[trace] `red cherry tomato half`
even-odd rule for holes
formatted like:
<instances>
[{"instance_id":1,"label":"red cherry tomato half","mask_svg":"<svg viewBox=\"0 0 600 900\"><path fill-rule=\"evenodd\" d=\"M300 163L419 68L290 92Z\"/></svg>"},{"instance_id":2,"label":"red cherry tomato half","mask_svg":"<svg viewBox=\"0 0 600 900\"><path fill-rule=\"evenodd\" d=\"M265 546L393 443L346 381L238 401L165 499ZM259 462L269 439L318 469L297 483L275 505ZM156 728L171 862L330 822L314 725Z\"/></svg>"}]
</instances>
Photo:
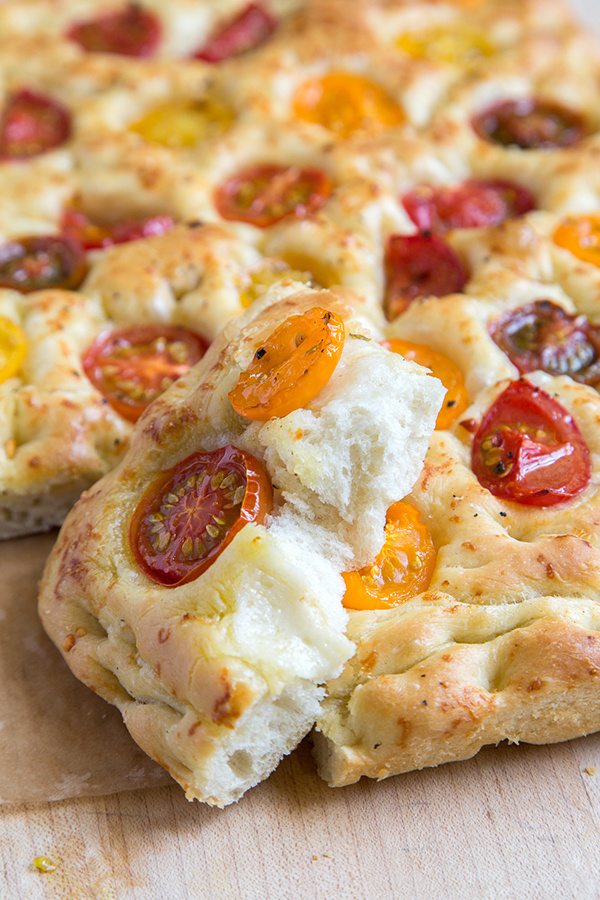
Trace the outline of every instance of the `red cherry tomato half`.
<instances>
[{"instance_id":1,"label":"red cherry tomato half","mask_svg":"<svg viewBox=\"0 0 600 900\"><path fill-rule=\"evenodd\" d=\"M131 3L123 9L103 14L96 18L76 23L67 31L67 37L88 52L108 53L132 57L150 57L156 50L160 42L162 30L160 22L154 14L135 3Z\"/></svg>"},{"instance_id":2,"label":"red cherry tomato half","mask_svg":"<svg viewBox=\"0 0 600 900\"><path fill-rule=\"evenodd\" d=\"M254 3L250 3L206 43L193 57L209 63L218 63L255 49L265 42L278 25L276 21L261 5Z\"/></svg>"},{"instance_id":3,"label":"red cherry tomato half","mask_svg":"<svg viewBox=\"0 0 600 900\"><path fill-rule=\"evenodd\" d=\"M392 320L405 311L414 300L428 296L440 296L461 292L468 279L464 266L453 249L440 238L430 234L396 235L390 237L386 250L385 259L386 287L384 301L384 310L388 320Z\"/></svg>"},{"instance_id":4,"label":"red cherry tomato half","mask_svg":"<svg viewBox=\"0 0 600 900\"><path fill-rule=\"evenodd\" d=\"M82 360L84 370L89 379L121 416L130 421L136 421L151 402L161 394L203 357L209 344L201 336L180 326L154 324L142 326L132 326L103 334L88 348Z\"/></svg>"},{"instance_id":5,"label":"red cherry tomato half","mask_svg":"<svg viewBox=\"0 0 600 900\"><path fill-rule=\"evenodd\" d=\"M164 234L173 227L174 221L172 217L165 215L158 215L142 219L127 219L108 224L97 223L90 219L83 211L69 207L63 214L61 226L62 233L80 244L84 249L89 250L105 248L113 245Z\"/></svg>"},{"instance_id":6,"label":"red cherry tomato half","mask_svg":"<svg viewBox=\"0 0 600 900\"><path fill-rule=\"evenodd\" d=\"M582 115L556 103L529 98L514 99L495 104L472 118L472 125L477 135L487 141L507 147L514 146L524 149L551 149L572 147L585 137L586 128Z\"/></svg>"},{"instance_id":7,"label":"red cherry tomato half","mask_svg":"<svg viewBox=\"0 0 600 900\"><path fill-rule=\"evenodd\" d=\"M130 527L130 543L138 565L146 575L159 584L172 587L192 581L205 572L240 530L249 522L262 523L272 508L272 486L262 461L230 445L211 452L199 452L190 456L162 475L148 488L133 515Z\"/></svg>"},{"instance_id":8,"label":"red cherry tomato half","mask_svg":"<svg viewBox=\"0 0 600 900\"><path fill-rule=\"evenodd\" d=\"M51 288L74 289L80 285L87 271L85 257L79 245L70 239L56 236L34 236L12 241L0 246L0 287L13 289L25 293Z\"/></svg>"},{"instance_id":9,"label":"red cherry tomato half","mask_svg":"<svg viewBox=\"0 0 600 900\"><path fill-rule=\"evenodd\" d=\"M27 89L23 89L8 96L0 116L0 160L15 160L31 158L61 146L68 140L71 134L71 116L67 109L61 104L45 95Z\"/></svg>"},{"instance_id":10,"label":"red cherry tomato half","mask_svg":"<svg viewBox=\"0 0 600 900\"><path fill-rule=\"evenodd\" d=\"M440 187L422 186L405 195L402 202L409 216L421 231L433 231L439 234L454 229L476 228L499 225L507 219L521 216L535 208L535 201L531 193L525 188L513 182L504 180L478 180L472 179L453 187Z\"/></svg>"},{"instance_id":11,"label":"red cherry tomato half","mask_svg":"<svg viewBox=\"0 0 600 900\"><path fill-rule=\"evenodd\" d=\"M497 497L531 506L547 507L575 498L587 487L591 478L591 465L589 449L572 416L555 400L541 389L523 379L510 384L486 413L475 435L472 450L472 468L480 483Z\"/></svg>"},{"instance_id":12,"label":"red cherry tomato half","mask_svg":"<svg viewBox=\"0 0 600 900\"><path fill-rule=\"evenodd\" d=\"M559 305L548 300L539 300L512 311L492 325L490 332L493 339L522 374L540 369L554 375L567 375L581 383L596 385L600 382L600 327L591 324L585 316L575 316L568 313Z\"/></svg>"},{"instance_id":13,"label":"red cherry tomato half","mask_svg":"<svg viewBox=\"0 0 600 900\"><path fill-rule=\"evenodd\" d=\"M326 174L319 170L264 164L243 170L223 183L215 193L215 205L220 215L227 220L240 221L262 228L270 226L287 217L303 218L318 211L326 202L332 191L332 186Z\"/></svg>"}]
</instances>

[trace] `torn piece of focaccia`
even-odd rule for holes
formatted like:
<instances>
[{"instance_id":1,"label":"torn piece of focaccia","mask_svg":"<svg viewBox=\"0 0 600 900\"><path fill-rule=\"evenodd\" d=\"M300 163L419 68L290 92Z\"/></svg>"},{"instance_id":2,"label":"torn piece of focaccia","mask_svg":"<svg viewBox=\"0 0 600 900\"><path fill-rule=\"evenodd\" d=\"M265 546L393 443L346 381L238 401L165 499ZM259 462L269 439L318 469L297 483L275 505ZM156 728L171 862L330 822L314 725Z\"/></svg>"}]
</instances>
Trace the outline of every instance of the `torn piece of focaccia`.
<instances>
[{"instance_id":1,"label":"torn piece of focaccia","mask_svg":"<svg viewBox=\"0 0 600 900\"><path fill-rule=\"evenodd\" d=\"M342 572L367 563L382 544L385 513L391 503L408 492L418 476L444 391L439 381L369 338L366 325L338 292L304 290L273 303L278 292L268 294L218 337L202 361L153 404L136 426L129 451L119 466L82 497L67 519L43 578L39 606L43 624L74 673L98 694L118 706L134 739L183 786L188 797L224 807L266 776L309 730L318 713L323 681L337 675L354 648L345 633Z\"/></svg>"}]
</instances>

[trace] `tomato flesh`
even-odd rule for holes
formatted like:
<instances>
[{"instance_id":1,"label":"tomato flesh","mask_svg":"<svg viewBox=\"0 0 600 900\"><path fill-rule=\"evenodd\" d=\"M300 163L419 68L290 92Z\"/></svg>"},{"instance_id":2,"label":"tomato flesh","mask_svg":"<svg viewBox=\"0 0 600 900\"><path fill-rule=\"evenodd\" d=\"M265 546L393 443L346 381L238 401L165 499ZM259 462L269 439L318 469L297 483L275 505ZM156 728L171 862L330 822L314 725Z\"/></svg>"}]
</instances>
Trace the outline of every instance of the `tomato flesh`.
<instances>
[{"instance_id":1,"label":"tomato flesh","mask_svg":"<svg viewBox=\"0 0 600 900\"><path fill-rule=\"evenodd\" d=\"M27 89L23 89L8 96L0 117L0 161L26 159L40 155L64 144L71 137L71 116L67 109L61 104L43 94Z\"/></svg>"},{"instance_id":2,"label":"tomato flesh","mask_svg":"<svg viewBox=\"0 0 600 900\"><path fill-rule=\"evenodd\" d=\"M142 219L126 219L110 223L98 223L89 218L83 211L73 208L67 208L63 214L61 228L63 234L77 243L86 250L102 249L117 244L126 243L131 241L164 234L175 225L173 218L167 215L157 215Z\"/></svg>"},{"instance_id":3,"label":"tomato flesh","mask_svg":"<svg viewBox=\"0 0 600 900\"><path fill-rule=\"evenodd\" d=\"M249 522L263 523L272 508L272 486L263 462L229 444L215 451L194 453L157 478L144 494L131 519L129 534L132 550L139 567L151 579L162 586L173 587L193 581L207 570L240 530Z\"/></svg>"},{"instance_id":4,"label":"tomato flesh","mask_svg":"<svg viewBox=\"0 0 600 900\"><path fill-rule=\"evenodd\" d=\"M406 502L398 502L391 506L387 514L384 545L373 563L356 572L345 573L346 592L342 602L345 607L354 610L373 610L394 607L425 591L429 587L435 566L436 552L431 535L415 508Z\"/></svg>"},{"instance_id":5,"label":"tomato flesh","mask_svg":"<svg viewBox=\"0 0 600 900\"><path fill-rule=\"evenodd\" d=\"M85 257L79 245L70 239L56 236L31 236L12 241L0 246L0 287L11 289L26 293L44 289L55 288L70 290L77 288L82 282L87 270Z\"/></svg>"},{"instance_id":6,"label":"tomato flesh","mask_svg":"<svg viewBox=\"0 0 600 900\"><path fill-rule=\"evenodd\" d=\"M501 225L507 219L521 216L536 208L535 200L527 189L513 182L502 180L478 180L472 179L453 187L438 187L422 186L405 195L402 202L410 218L418 227L420 231L433 231L439 234L455 229L477 228Z\"/></svg>"},{"instance_id":7,"label":"tomato flesh","mask_svg":"<svg viewBox=\"0 0 600 900\"><path fill-rule=\"evenodd\" d=\"M205 44L193 57L213 65L256 49L266 41L277 27L277 21L260 5L256 3L250 3Z\"/></svg>"},{"instance_id":8,"label":"tomato flesh","mask_svg":"<svg viewBox=\"0 0 600 900\"><path fill-rule=\"evenodd\" d=\"M215 196L215 204L218 212L224 219L245 222L263 229L289 217L304 218L318 211L326 202L332 191L332 186L326 174L319 170L273 165L260 165L241 171L218 187Z\"/></svg>"},{"instance_id":9,"label":"tomato flesh","mask_svg":"<svg viewBox=\"0 0 600 900\"><path fill-rule=\"evenodd\" d=\"M370 134L402 125L405 120L404 112L391 96L377 83L356 73L344 71L335 71L306 82L299 87L294 98L293 110L297 119L317 124L343 139L348 139L358 134Z\"/></svg>"},{"instance_id":10,"label":"tomato flesh","mask_svg":"<svg viewBox=\"0 0 600 900\"><path fill-rule=\"evenodd\" d=\"M553 233L553 240L556 245L567 250L577 258L593 265L600 266L600 214L589 214L576 217L571 217L562 222Z\"/></svg>"},{"instance_id":11,"label":"tomato flesh","mask_svg":"<svg viewBox=\"0 0 600 900\"><path fill-rule=\"evenodd\" d=\"M392 320L405 311L414 300L430 296L443 296L462 291L468 279L466 271L460 259L453 249L439 237L427 233L414 235L394 235L389 238L386 250L385 261L386 286L384 300L384 310L388 320Z\"/></svg>"},{"instance_id":12,"label":"tomato flesh","mask_svg":"<svg viewBox=\"0 0 600 900\"><path fill-rule=\"evenodd\" d=\"M93 19L76 23L68 30L67 37L86 51L136 57L148 57L154 54L158 47L162 33L161 23L155 15L135 3L132 3L122 10L103 14Z\"/></svg>"},{"instance_id":13,"label":"tomato flesh","mask_svg":"<svg viewBox=\"0 0 600 900\"><path fill-rule=\"evenodd\" d=\"M571 415L555 400L545 392L528 381L522 379L510 384L486 413L474 437L472 451L472 468L480 483L497 497L530 506L548 507L574 499L588 486L591 478L590 452L584 439Z\"/></svg>"},{"instance_id":14,"label":"tomato flesh","mask_svg":"<svg viewBox=\"0 0 600 900\"><path fill-rule=\"evenodd\" d=\"M512 311L492 325L490 333L495 342L509 357L521 374L540 369L554 375L568 375L580 383L596 385L600 382L600 328L591 324L585 316L570 315L559 305L549 300L539 300Z\"/></svg>"},{"instance_id":15,"label":"tomato flesh","mask_svg":"<svg viewBox=\"0 0 600 900\"><path fill-rule=\"evenodd\" d=\"M132 326L103 334L88 348L83 358L83 368L89 379L119 414L129 421L136 421L151 402L201 359L209 345L201 336L182 327L155 324L143 326Z\"/></svg>"},{"instance_id":16,"label":"tomato flesh","mask_svg":"<svg viewBox=\"0 0 600 900\"><path fill-rule=\"evenodd\" d=\"M1 315L0 320L0 383L4 382L18 374L21 369L26 358L28 346L25 334L21 328L11 320Z\"/></svg>"},{"instance_id":17,"label":"tomato flesh","mask_svg":"<svg viewBox=\"0 0 600 900\"><path fill-rule=\"evenodd\" d=\"M236 413L253 420L264 421L274 417L282 417L297 409L305 406L315 398L327 384L340 360L345 338L345 329L342 320L333 313L320 307L315 307L302 314L291 316L281 324L257 350L251 363L241 374L237 386L228 394Z\"/></svg>"},{"instance_id":18,"label":"tomato flesh","mask_svg":"<svg viewBox=\"0 0 600 900\"><path fill-rule=\"evenodd\" d=\"M462 372L454 362L444 355L433 350L429 346L394 338L383 342L383 346L392 351L400 354L406 359L430 369L433 376L438 378L446 389L446 394L443 405L438 415L436 426L437 430L448 429L469 404L469 400Z\"/></svg>"},{"instance_id":19,"label":"tomato flesh","mask_svg":"<svg viewBox=\"0 0 600 900\"><path fill-rule=\"evenodd\" d=\"M472 118L472 125L478 136L490 142L506 147L514 146L523 149L552 149L573 147L586 136L586 128L582 115L556 103L529 98L498 102Z\"/></svg>"}]
</instances>

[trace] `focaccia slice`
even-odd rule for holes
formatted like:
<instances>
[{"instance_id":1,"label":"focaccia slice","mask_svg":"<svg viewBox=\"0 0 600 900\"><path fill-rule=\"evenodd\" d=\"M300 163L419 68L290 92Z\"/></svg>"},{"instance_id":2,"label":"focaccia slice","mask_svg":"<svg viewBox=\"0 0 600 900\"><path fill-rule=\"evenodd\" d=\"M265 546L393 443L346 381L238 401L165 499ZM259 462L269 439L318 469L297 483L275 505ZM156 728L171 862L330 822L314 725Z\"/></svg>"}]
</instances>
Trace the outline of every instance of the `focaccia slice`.
<instances>
[{"instance_id":1,"label":"focaccia slice","mask_svg":"<svg viewBox=\"0 0 600 900\"><path fill-rule=\"evenodd\" d=\"M347 618L340 602L345 591L341 572L367 562L381 546L386 509L395 498L405 495L417 478L444 391L439 382L367 337L365 325L342 297L331 292L306 290L274 303L275 291L224 330L201 362L154 403L138 423L127 455L116 469L84 495L68 517L44 575L39 606L43 624L74 673L98 694L118 706L134 739L184 787L187 795L221 807L237 799L250 787L263 779L309 730L317 715L324 681L336 675L354 647L344 634ZM228 444L251 455L266 472L274 493L273 507L263 524L248 522L201 575L170 587L142 569L131 544L132 524L146 491L191 454L218 450ZM263 421L251 421L235 413L227 396L252 360L262 358L275 329L295 316L300 322L316 307L345 321L345 342L336 369L321 390L301 407ZM165 513L153 520L159 550ZM197 553L195 538L206 538L192 533L185 554ZM166 500L178 504L177 491Z\"/></svg>"}]
</instances>

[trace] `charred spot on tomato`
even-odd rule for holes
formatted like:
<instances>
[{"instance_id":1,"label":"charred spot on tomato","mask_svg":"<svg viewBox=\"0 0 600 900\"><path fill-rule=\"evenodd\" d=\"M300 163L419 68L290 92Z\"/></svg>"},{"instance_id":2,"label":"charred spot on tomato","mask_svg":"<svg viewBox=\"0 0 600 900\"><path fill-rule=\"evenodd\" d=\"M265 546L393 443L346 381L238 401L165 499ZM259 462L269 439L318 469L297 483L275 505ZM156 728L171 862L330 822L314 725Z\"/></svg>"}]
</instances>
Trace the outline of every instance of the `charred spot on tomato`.
<instances>
[{"instance_id":1,"label":"charred spot on tomato","mask_svg":"<svg viewBox=\"0 0 600 900\"><path fill-rule=\"evenodd\" d=\"M12 241L0 246L0 287L12 289L25 293L51 288L70 290L77 288L82 282L87 270L85 257L79 245L70 239L56 236L31 236Z\"/></svg>"},{"instance_id":2,"label":"charred spot on tomato","mask_svg":"<svg viewBox=\"0 0 600 900\"><path fill-rule=\"evenodd\" d=\"M554 102L528 97L497 103L475 115L472 120L472 126L476 134L486 141L506 147L517 147L523 149L553 149L574 147L587 135L586 124L581 114Z\"/></svg>"},{"instance_id":3,"label":"charred spot on tomato","mask_svg":"<svg viewBox=\"0 0 600 900\"><path fill-rule=\"evenodd\" d=\"M441 234L454 229L476 228L496 226L508 219L522 216L536 207L535 199L527 189L517 183L506 180L488 180L470 179L458 185L437 187L422 185L407 193L402 200L407 213L421 232L433 232Z\"/></svg>"},{"instance_id":4,"label":"charred spot on tomato","mask_svg":"<svg viewBox=\"0 0 600 900\"><path fill-rule=\"evenodd\" d=\"M146 491L132 517L129 530L130 544L139 567L152 580L166 587L174 587L196 579L213 563L244 525L250 522L261 524L272 509L272 486L263 462L230 444L215 451L194 453L160 476Z\"/></svg>"},{"instance_id":5,"label":"charred spot on tomato","mask_svg":"<svg viewBox=\"0 0 600 900\"><path fill-rule=\"evenodd\" d=\"M591 324L585 316L569 314L558 304L546 299L542 299L512 311L491 325L490 334L497 345L505 352L521 374L540 369L554 375L568 375L578 382L596 386L600 381L600 327Z\"/></svg>"},{"instance_id":6,"label":"charred spot on tomato","mask_svg":"<svg viewBox=\"0 0 600 900\"><path fill-rule=\"evenodd\" d=\"M328 177L323 171L315 169L302 169L292 166L265 164L251 167L241 171L223 183L215 192L215 205L218 212L224 219L245 222L260 228L268 227L288 217L304 218L317 212L325 204L332 192L332 185Z\"/></svg>"},{"instance_id":7,"label":"charred spot on tomato","mask_svg":"<svg viewBox=\"0 0 600 900\"><path fill-rule=\"evenodd\" d=\"M589 449L577 425L567 410L545 392L522 378L510 384L500 395L484 416L473 440L472 453L472 468L480 483L494 495L503 499L531 506L552 506L575 498L588 486L591 476L591 465Z\"/></svg>"},{"instance_id":8,"label":"charred spot on tomato","mask_svg":"<svg viewBox=\"0 0 600 900\"><path fill-rule=\"evenodd\" d=\"M148 406L153 401L202 358L208 346L207 340L184 327L156 324L144 326L132 326L103 334L87 349L82 361L84 370L88 378L117 412L129 421L136 421Z\"/></svg>"},{"instance_id":9,"label":"charred spot on tomato","mask_svg":"<svg viewBox=\"0 0 600 900\"><path fill-rule=\"evenodd\" d=\"M430 296L441 296L461 292L469 277L460 259L454 250L440 238L430 233L423 233L414 235L392 235L388 240L384 261L386 280L384 299L384 312L390 322L407 309L413 301Z\"/></svg>"},{"instance_id":10,"label":"charred spot on tomato","mask_svg":"<svg viewBox=\"0 0 600 900\"><path fill-rule=\"evenodd\" d=\"M159 20L152 12L133 2L123 9L102 14L95 18L75 23L67 32L66 37L86 51L144 58L151 56L157 50L162 34L162 28Z\"/></svg>"},{"instance_id":11,"label":"charred spot on tomato","mask_svg":"<svg viewBox=\"0 0 600 900\"><path fill-rule=\"evenodd\" d=\"M127 218L109 222L102 222L94 219L81 209L76 207L70 207L64 210L61 222L61 233L80 245L86 250L102 249L114 245L164 234L174 226L174 219L168 215L159 214L142 218Z\"/></svg>"},{"instance_id":12,"label":"charred spot on tomato","mask_svg":"<svg viewBox=\"0 0 600 900\"><path fill-rule=\"evenodd\" d=\"M68 141L71 135L71 117L69 111L59 102L41 93L28 89L23 89L9 95L0 114L0 161L28 159L57 148Z\"/></svg>"},{"instance_id":13,"label":"charred spot on tomato","mask_svg":"<svg viewBox=\"0 0 600 900\"><path fill-rule=\"evenodd\" d=\"M250 3L228 22L215 34L209 40L203 47L194 54L193 58L212 64L218 63L254 50L263 44L277 28L277 20L261 5L257 3Z\"/></svg>"},{"instance_id":14,"label":"charred spot on tomato","mask_svg":"<svg viewBox=\"0 0 600 900\"><path fill-rule=\"evenodd\" d=\"M253 420L262 421L275 417L282 417L312 401L326 385L340 360L345 338L345 329L342 320L335 314L320 307L314 307L301 314L291 316L275 329L269 337L254 354L251 363L240 375L237 386L228 394L233 408L240 415Z\"/></svg>"}]
</instances>

